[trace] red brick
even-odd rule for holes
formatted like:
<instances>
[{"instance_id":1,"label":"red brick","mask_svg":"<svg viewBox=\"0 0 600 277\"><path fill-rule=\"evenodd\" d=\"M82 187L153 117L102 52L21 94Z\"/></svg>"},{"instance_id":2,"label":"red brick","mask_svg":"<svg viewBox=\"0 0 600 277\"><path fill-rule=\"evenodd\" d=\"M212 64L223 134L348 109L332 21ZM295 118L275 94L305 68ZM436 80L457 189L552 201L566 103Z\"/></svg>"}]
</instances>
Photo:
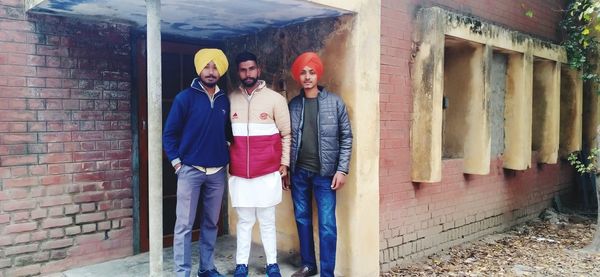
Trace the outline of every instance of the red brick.
<instances>
[{"instance_id":1,"label":"red brick","mask_svg":"<svg viewBox=\"0 0 600 277\"><path fill-rule=\"evenodd\" d=\"M27 122L27 131L32 132L41 132L46 131L46 122ZM39 139L39 134L38 137Z\"/></svg>"},{"instance_id":2,"label":"red brick","mask_svg":"<svg viewBox=\"0 0 600 277\"><path fill-rule=\"evenodd\" d=\"M97 225L97 230L99 231L110 230L111 228L111 221L105 221L101 222L98 222Z\"/></svg>"},{"instance_id":3,"label":"red brick","mask_svg":"<svg viewBox=\"0 0 600 277\"><path fill-rule=\"evenodd\" d=\"M64 229L60 228L55 228L57 229L51 229L49 232L49 237L53 239L61 238L65 236Z\"/></svg>"},{"instance_id":4,"label":"red brick","mask_svg":"<svg viewBox=\"0 0 600 277\"><path fill-rule=\"evenodd\" d=\"M99 131L83 131L81 132L74 132L72 133L73 139L73 141L82 141L99 140L103 140L104 136L103 132Z\"/></svg>"},{"instance_id":5,"label":"red brick","mask_svg":"<svg viewBox=\"0 0 600 277\"><path fill-rule=\"evenodd\" d=\"M29 200L8 201L4 201L2 204L2 210L6 212L21 210L33 209L37 205L37 201L33 199L27 199Z\"/></svg>"},{"instance_id":6,"label":"red brick","mask_svg":"<svg viewBox=\"0 0 600 277\"><path fill-rule=\"evenodd\" d=\"M32 55L28 55L27 58L27 65L40 66L44 66L45 64L45 56Z\"/></svg>"},{"instance_id":7,"label":"red brick","mask_svg":"<svg viewBox=\"0 0 600 277\"><path fill-rule=\"evenodd\" d=\"M97 210L96 209L96 203L82 203L81 206L81 210L84 214L85 213Z\"/></svg>"},{"instance_id":8,"label":"red brick","mask_svg":"<svg viewBox=\"0 0 600 277\"><path fill-rule=\"evenodd\" d=\"M18 233L30 231L37 229L37 223L35 222L27 222L25 223L21 223L13 224L9 225L4 228L4 234Z\"/></svg>"},{"instance_id":9,"label":"red brick","mask_svg":"<svg viewBox=\"0 0 600 277\"><path fill-rule=\"evenodd\" d=\"M82 225L82 233L88 233L96 231L96 224L94 223L90 224L86 224Z\"/></svg>"},{"instance_id":10,"label":"red brick","mask_svg":"<svg viewBox=\"0 0 600 277\"><path fill-rule=\"evenodd\" d=\"M60 227L72 224L73 222L72 218L70 217L64 217L60 218L49 218L43 221L42 224L42 228L45 229L51 228Z\"/></svg>"},{"instance_id":11,"label":"red brick","mask_svg":"<svg viewBox=\"0 0 600 277\"><path fill-rule=\"evenodd\" d=\"M40 164L47 164L60 163L71 162L72 160L72 154L70 153L54 153L50 154L44 154L40 155L39 160L40 160Z\"/></svg>"},{"instance_id":12,"label":"red brick","mask_svg":"<svg viewBox=\"0 0 600 277\"><path fill-rule=\"evenodd\" d=\"M23 177L21 178L16 178L5 180L4 179L4 184L6 188L20 187L33 186L38 185L39 183L38 177Z\"/></svg>"},{"instance_id":13,"label":"red brick","mask_svg":"<svg viewBox=\"0 0 600 277\"><path fill-rule=\"evenodd\" d=\"M39 136L39 141L42 142L58 142L71 141L71 133L69 132L49 132L45 133L41 133L37 136Z\"/></svg>"},{"instance_id":14,"label":"red brick","mask_svg":"<svg viewBox=\"0 0 600 277\"><path fill-rule=\"evenodd\" d=\"M99 212L95 213L91 213L83 214L76 215L76 217L75 221L77 224L93 222L104 220L106 217L106 216L104 212Z\"/></svg>"},{"instance_id":15,"label":"red brick","mask_svg":"<svg viewBox=\"0 0 600 277\"><path fill-rule=\"evenodd\" d=\"M45 176L40 178L40 181L42 185L54 185L71 183L72 179L72 176L68 174L64 174L66 175L55 175Z\"/></svg>"},{"instance_id":16,"label":"red brick","mask_svg":"<svg viewBox=\"0 0 600 277\"><path fill-rule=\"evenodd\" d=\"M86 152L77 152L73 153L73 158L75 162L88 161L94 161L106 159L103 151L88 151ZM110 157L106 157L107 160Z\"/></svg>"},{"instance_id":17,"label":"red brick","mask_svg":"<svg viewBox=\"0 0 600 277\"><path fill-rule=\"evenodd\" d=\"M131 209L121 209L117 210L109 210L107 213L107 219L111 219L125 217L131 217L132 215L133 214Z\"/></svg>"},{"instance_id":18,"label":"red brick","mask_svg":"<svg viewBox=\"0 0 600 277\"><path fill-rule=\"evenodd\" d=\"M15 236L14 240L14 244L19 244L31 241L30 236L31 238L30 233L23 233Z\"/></svg>"},{"instance_id":19,"label":"red brick","mask_svg":"<svg viewBox=\"0 0 600 277\"><path fill-rule=\"evenodd\" d=\"M0 135L0 141L4 144L16 144L33 143L37 142L37 135L35 134L25 134L13 133L11 134L4 134Z\"/></svg>"},{"instance_id":20,"label":"red brick","mask_svg":"<svg viewBox=\"0 0 600 277\"><path fill-rule=\"evenodd\" d=\"M34 241L39 241L44 240L48 238L48 234L47 231L39 231L31 233L31 240Z\"/></svg>"},{"instance_id":21,"label":"red brick","mask_svg":"<svg viewBox=\"0 0 600 277\"><path fill-rule=\"evenodd\" d=\"M107 180L107 176L105 172L88 172L84 173L79 173L73 174L73 181L76 182L87 182L102 181Z\"/></svg>"},{"instance_id":22,"label":"red brick","mask_svg":"<svg viewBox=\"0 0 600 277\"><path fill-rule=\"evenodd\" d=\"M34 121L36 117L36 112L32 111L19 111L18 113L13 111L7 110L0 110L0 121Z\"/></svg>"},{"instance_id":23,"label":"red brick","mask_svg":"<svg viewBox=\"0 0 600 277\"><path fill-rule=\"evenodd\" d=\"M2 224L6 223L10 221L10 217L9 214L0 214L0 224Z\"/></svg>"},{"instance_id":24,"label":"red brick","mask_svg":"<svg viewBox=\"0 0 600 277\"><path fill-rule=\"evenodd\" d=\"M25 276L29 276L38 275L41 271L41 265L39 264L32 264L34 265L30 265L22 267L14 267L7 270L6 271L7 276L12 276L16 277Z\"/></svg>"},{"instance_id":25,"label":"red brick","mask_svg":"<svg viewBox=\"0 0 600 277\"><path fill-rule=\"evenodd\" d=\"M81 226L71 226L73 227L69 227L65 228L65 234L68 236L79 234L81 233Z\"/></svg>"},{"instance_id":26,"label":"red brick","mask_svg":"<svg viewBox=\"0 0 600 277\"><path fill-rule=\"evenodd\" d=\"M46 187L46 195L49 196L63 195L65 193L65 189L66 185L62 185L58 184L60 185L54 185Z\"/></svg>"},{"instance_id":27,"label":"red brick","mask_svg":"<svg viewBox=\"0 0 600 277\"><path fill-rule=\"evenodd\" d=\"M31 218L32 219L36 219L45 218L47 215L47 210L45 209L35 209L37 210L32 210L30 214Z\"/></svg>"},{"instance_id":28,"label":"red brick","mask_svg":"<svg viewBox=\"0 0 600 277\"><path fill-rule=\"evenodd\" d=\"M107 199L111 200L116 199L132 198L131 190L129 189L121 189L123 190L109 191L106 193Z\"/></svg>"},{"instance_id":29,"label":"red brick","mask_svg":"<svg viewBox=\"0 0 600 277\"><path fill-rule=\"evenodd\" d=\"M28 166L28 171L30 175L36 176L48 174L48 166L46 165L32 165Z\"/></svg>"},{"instance_id":30,"label":"red brick","mask_svg":"<svg viewBox=\"0 0 600 277\"><path fill-rule=\"evenodd\" d=\"M41 121L67 121L71 120L71 116L72 112L68 111L38 111L37 114L37 119Z\"/></svg>"},{"instance_id":31,"label":"red brick","mask_svg":"<svg viewBox=\"0 0 600 277\"><path fill-rule=\"evenodd\" d=\"M81 193L74 196L74 203L94 202L96 202L104 200L105 194L104 196L104 192L84 192L86 193Z\"/></svg>"},{"instance_id":32,"label":"red brick","mask_svg":"<svg viewBox=\"0 0 600 277\"><path fill-rule=\"evenodd\" d=\"M72 203L72 201L71 196L67 195L60 195L58 196L47 196L41 199L40 200L40 207L47 207L68 204Z\"/></svg>"},{"instance_id":33,"label":"red brick","mask_svg":"<svg viewBox=\"0 0 600 277\"><path fill-rule=\"evenodd\" d=\"M76 163L66 164L66 169L65 167L66 172L72 173L81 172L87 172L94 171L98 170L96 166L96 163L92 162L83 162L79 163Z\"/></svg>"},{"instance_id":34,"label":"red brick","mask_svg":"<svg viewBox=\"0 0 600 277\"><path fill-rule=\"evenodd\" d=\"M65 166L65 164L50 164L52 165L47 165L48 167L48 174L59 174L66 173Z\"/></svg>"}]
</instances>

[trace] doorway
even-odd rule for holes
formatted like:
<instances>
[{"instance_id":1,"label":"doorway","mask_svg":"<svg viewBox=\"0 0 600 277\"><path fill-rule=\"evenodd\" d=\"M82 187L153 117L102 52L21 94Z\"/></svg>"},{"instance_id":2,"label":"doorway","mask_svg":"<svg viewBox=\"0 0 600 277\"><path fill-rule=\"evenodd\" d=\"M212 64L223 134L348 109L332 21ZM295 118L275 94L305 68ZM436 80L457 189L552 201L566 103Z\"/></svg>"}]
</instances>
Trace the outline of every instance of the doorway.
<instances>
[{"instance_id":1,"label":"doorway","mask_svg":"<svg viewBox=\"0 0 600 277\"><path fill-rule=\"evenodd\" d=\"M162 113L163 125L166 120L175 96L182 90L190 86L193 79L197 77L193 61L194 54L200 49L210 47L219 47L211 44L188 44L168 42L162 42ZM137 53L136 60L138 71L138 86L139 90L138 97L139 108L138 115L140 182L140 225L140 248L141 252L149 251L148 214L149 210L148 195L148 140L147 123L148 119L147 104L147 75L146 40L139 40L137 44ZM174 227L176 219L176 203L177 178L168 158L163 151L163 247L172 247ZM201 205L199 205L192 233L192 241L198 240L199 236ZM227 216L227 209L222 207L219 223L219 236L226 232L225 224ZM219 82L219 87L224 87L224 77ZM228 194L224 193L224 206Z\"/></svg>"}]
</instances>

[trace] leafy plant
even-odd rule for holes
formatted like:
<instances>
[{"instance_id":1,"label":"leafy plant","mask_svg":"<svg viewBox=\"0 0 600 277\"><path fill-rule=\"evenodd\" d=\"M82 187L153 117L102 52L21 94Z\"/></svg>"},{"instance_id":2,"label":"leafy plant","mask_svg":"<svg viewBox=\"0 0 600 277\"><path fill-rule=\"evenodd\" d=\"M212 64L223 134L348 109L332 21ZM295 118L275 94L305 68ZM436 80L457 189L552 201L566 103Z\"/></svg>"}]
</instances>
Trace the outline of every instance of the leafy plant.
<instances>
[{"instance_id":1,"label":"leafy plant","mask_svg":"<svg viewBox=\"0 0 600 277\"><path fill-rule=\"evenodd\" d=\"M572 0L568 5L563 19L559 24L564 33L565 37L562 43L566 50L568 58L568 63L571 68L581 71L583 80L596 83L600 83L600 77L597 73L598 52L599 42L593 33L600 32L599 12L600 10L600 1L592 0Z\"/></svg>"},{"instance_id":2,"label":"leafy plant","mask_svg":"<svg viewBox=\"0 0 600 277\"><path fill-rule=\"evenodd\" d=\"M582 153L579 151L573 152L569 155L567 159L572 166L575 167L576 171L582 175L588 173L596 173L597 169L597 160L600 153L600 148L592 148L589 155L582 161L579 157Z\"/></svg>"}]
</instances>

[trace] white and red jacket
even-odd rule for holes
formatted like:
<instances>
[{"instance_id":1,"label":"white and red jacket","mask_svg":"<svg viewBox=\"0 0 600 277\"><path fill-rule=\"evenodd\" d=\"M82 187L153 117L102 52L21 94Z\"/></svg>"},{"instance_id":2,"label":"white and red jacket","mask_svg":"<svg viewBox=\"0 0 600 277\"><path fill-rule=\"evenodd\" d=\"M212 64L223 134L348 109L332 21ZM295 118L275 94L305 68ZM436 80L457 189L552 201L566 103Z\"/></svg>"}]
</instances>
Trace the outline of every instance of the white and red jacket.
<instances>
[{"instance_id":1,"label":"white and red jacket","mask_svg":"<svg viewBox=\"0 0 600 277\"><path fill-rule=\"evenodd\" d=\"M290 156L291 131L289 111L286 99L278 93L268 88L263 80L259 80L259 85L250 95L241 87L230 94L230 112L233 135L233 141L230 147L230 175L245 178L253 178L279 171L280 164L289 166Z\"/></svg>"}]
</instances>

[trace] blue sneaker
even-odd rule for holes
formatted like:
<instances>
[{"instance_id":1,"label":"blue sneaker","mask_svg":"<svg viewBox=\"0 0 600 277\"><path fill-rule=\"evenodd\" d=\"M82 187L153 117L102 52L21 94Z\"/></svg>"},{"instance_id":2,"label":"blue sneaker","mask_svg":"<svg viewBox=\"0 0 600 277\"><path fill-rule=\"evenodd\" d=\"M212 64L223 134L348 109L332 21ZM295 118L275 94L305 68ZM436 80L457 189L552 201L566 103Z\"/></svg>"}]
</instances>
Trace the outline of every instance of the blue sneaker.
<instances>
[{"instance_id":1,"label":"blue sneaker","mask_svg":"<svg viewBox=\"0 0 600 277\"><path fill-rule=\"evenodd\" d=\"M237 264L233 275L235 277L247 277L248 275L248 269L247 265L243 264Z\"/></svg>"},{"instance_id":2,"label":"blue sneaker","mask_svg":"<svg viewBox=\"0 0 600 277\"><path fill-rule=\"evenodd\" d=\"M279 268L277 263L273 264L268 264L266 267L266 276L269 277L281 277L280 269Z\"/></svg>"},{"instance_id":3,"label":"blue sneaker","mask_svg":"<svg viewBox=\"0 0 600 277\"><path fill-rule=\"evenodd\" d=\"M220 274L216 269L210 269L212 270L208 270L200 271L198 273L198 277L225 277L225 276Z\"/></svg>"}]
</instances>

